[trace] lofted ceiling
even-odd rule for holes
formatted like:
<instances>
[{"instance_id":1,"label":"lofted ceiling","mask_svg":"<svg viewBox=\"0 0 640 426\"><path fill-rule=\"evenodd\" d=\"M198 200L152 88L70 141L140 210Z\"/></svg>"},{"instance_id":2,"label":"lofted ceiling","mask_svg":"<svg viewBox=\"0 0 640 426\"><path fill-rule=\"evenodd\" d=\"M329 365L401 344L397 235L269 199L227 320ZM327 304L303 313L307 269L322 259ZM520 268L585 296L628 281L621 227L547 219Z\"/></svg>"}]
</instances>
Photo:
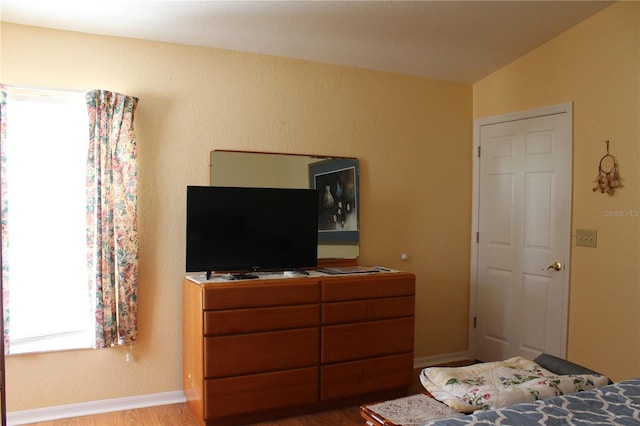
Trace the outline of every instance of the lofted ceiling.
<instances>
[{"instance_id":1,"label":"lofted ceiling","mask_svg":"<svg viewBox=\"0 0 640 426\"><path fill-rule=\"evenodd\" d=\"M301 59L469 83L475 82L530 51L611 4L606 1L514 1L459 0L439 1L167 1L123 0L100 1L90 0L0 0L0 19L6 22L89 33L226 49Z\"/></svg>"}]
</instances>

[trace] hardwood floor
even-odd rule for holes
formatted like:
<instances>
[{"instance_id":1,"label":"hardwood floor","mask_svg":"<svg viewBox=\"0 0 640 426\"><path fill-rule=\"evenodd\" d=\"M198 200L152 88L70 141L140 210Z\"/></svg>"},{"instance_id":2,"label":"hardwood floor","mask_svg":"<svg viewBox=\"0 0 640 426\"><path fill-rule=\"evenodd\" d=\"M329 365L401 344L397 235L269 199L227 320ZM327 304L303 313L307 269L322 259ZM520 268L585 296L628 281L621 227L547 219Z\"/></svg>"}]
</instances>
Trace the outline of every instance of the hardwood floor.
<instances>
[{"instance_id":1,"label":"hardwood floor","mask_svg":"<svg viewBox=\"0 0 640 426\"><path fill-rule=\"evenodd\" d=\"M121 425L132 426L177 426L198 425L197 421L191 414L185 404L169 405L137 409L79 417L34 423L30 426L117 426ZM255 426L303 426L350 425L358 425L362 426L364 422L360 415L359 407L350 407L340 410L334 410L312 414L251 424Z\"/></svg>"},{"instance_id":2,"label":"hardwood floor","mask_svg":"<svg viewBox=\"0 0 640 426\"><path fill-rule=\"evenodd\" d=\"M34 426L155 426L183 426L199 424L189 411L185 404L170 405L128 410L124 411L35 423L30 425ZM360 415L359 407L351 407L340 410L334 410L307 415L251 424L255 426L295 426L364 425L364 421Z\"/></svg>"},{"instance_id":3,"label":"hardwood floor","mask_svg":"<svg viewBox=\"0 0 640 426\"><path fill-rule=\"evenodd\" d=\"M30 425L34 426L151 426L177 426L198 425L198 421L192 416L185 403L144 408L65 419L34 423ZM333 410L312 414L251 424L254 426L316 426L339 425L343 426L358 425L363 426L365 422L360 415L359 405L337 410ZM416 394L423 390L419 380L420 369L415 369L414 374L414 382L408 394ZM473 361L462 361L454 363L446 364L446 366L460 366L473 364Z\"/></svg>"},{"instance_id":4,"label":"hardwood floor","mask_svg":"<svg viewBox=\"0 0 640 426\"><path fill-rule=\"evenodd\" d=\"M79 417L34 423L31 425L48 426L116 426L122 425L133 426L153 425L174 426L198 425L198 423L187 408L186 404L175 404L136 409Z\"/></svg>"}]
</instances>

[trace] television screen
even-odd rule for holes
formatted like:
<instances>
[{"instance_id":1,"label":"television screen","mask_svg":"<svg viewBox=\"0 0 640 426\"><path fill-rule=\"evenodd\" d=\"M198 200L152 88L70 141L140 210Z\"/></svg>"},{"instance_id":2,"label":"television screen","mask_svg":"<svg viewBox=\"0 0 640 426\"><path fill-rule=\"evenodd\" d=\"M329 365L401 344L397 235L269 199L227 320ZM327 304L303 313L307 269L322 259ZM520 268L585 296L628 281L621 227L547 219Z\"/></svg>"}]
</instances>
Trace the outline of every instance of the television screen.
<instances>
[{"instance_id":1,"label":"television screen","mask_svg":"<svg viewBox=\"0 0 640 426\"><path fill-rule=\"evenodd\" d=\"M318 196L316 190L201 186L187 186L186 228L186 272L282 270L315 267L317 263L318 217Z\"/></svg>"}]
</instances>

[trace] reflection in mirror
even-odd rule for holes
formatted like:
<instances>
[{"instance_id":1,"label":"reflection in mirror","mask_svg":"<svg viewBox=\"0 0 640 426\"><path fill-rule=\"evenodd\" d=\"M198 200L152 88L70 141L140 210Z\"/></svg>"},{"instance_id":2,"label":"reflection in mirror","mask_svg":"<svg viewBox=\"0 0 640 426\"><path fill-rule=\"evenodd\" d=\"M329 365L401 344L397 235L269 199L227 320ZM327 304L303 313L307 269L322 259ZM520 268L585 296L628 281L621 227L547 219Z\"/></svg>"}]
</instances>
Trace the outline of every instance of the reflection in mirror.
<instances>
[{"instance_id":1,"label":"reflection in mirror","mask_svg":"<svg viewBox=\"0 0 640 426\"><path fill-rule=\"evenodd\" d=\"M359 255L359 189L358 185L359 171L358 159L352 158L254 152L224 151L215 150L210 153L210 185L215 186L257 187L274 188L315 188L319 189L320 205L318 259L356 259Z\"/></svg>"}]
</instances>

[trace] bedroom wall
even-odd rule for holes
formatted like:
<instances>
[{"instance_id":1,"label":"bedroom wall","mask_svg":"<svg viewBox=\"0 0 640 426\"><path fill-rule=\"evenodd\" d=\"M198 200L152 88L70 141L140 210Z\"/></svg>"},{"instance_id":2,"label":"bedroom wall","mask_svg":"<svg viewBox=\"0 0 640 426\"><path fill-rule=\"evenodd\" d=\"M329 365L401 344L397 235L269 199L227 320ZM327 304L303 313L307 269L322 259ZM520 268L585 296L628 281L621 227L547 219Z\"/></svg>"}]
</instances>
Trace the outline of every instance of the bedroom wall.
<instances>
[{"instance_id":1,"label":"bedroom wall","mask_svg":"<svg viewBox=\"0 0 640 426\"><path fill-rule=\"evenodd\" d=\"M1 29L1 78L7 84L76 89L106 88L140 97L135 116L139 148L139 224L140 234L139 343L133 349L133 361L126 363L124 349L91 350L11 356L7 360L7 408L11 411L181 390L181 281L184 274L185 186L207 184L209 150L218 149L314 153L358 157L361 162L361 264L383 264L417 273L416 358L467 351L467 334L471 185L472 89L470 85L251 54L43 29L3 23ZM402 253L409 254L406 263L399 260Z\"/></svg>"},{"instance_id":2,"label":"bedroom wall","mask_svg":"<svg viewBox=\"0 0 640 426\"><path fill-rule=\"evenodd\" d=\"M615 4L518 60L473 85L473 119L573 101L574 113L573 208L572 219L573 223L568 342L568 358L608 375L615 380L640 376L640 198L640 2L621 2ZM600 159L606 152L605 140L610 140L610 152L618 159L624 186L612 196L591 191ZM597 229L597 248L575 247L575 229Z\"/></svg>"}]
</instances>

